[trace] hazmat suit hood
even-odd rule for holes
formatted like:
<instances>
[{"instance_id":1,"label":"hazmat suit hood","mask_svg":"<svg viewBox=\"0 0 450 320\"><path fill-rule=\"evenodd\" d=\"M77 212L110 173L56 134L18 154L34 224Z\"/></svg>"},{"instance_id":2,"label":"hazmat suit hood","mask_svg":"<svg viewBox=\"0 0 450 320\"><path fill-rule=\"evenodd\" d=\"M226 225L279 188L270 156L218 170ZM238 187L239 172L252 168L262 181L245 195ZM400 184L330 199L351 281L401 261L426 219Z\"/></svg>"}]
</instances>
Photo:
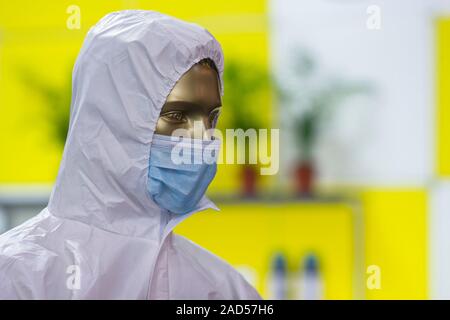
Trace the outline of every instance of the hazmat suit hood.
<instances>
[{"instance_id":1,"label":"hazmat suit hood","mask_svg":"<svg viewBox=\"0 0 450 320\"><path fill-rule=\"evenodd\" d=\"M153 135L162 107L169 93L181 76L196 63L205 58L210 58L215 62L221 80L223 71L223 55L220 45L206 29L156 12L142 11L123 11L110 14L98 22L89 32L76 62L73 73L73 87L69 130L63 157L55 187L49 203L49 211L60 217L77 220L116 233L152 238L159 237L160 228L167 222L177 223L186 217L168 216L152 201L147 192L147 185L150 149ZM195 211L214 206L207 198L203 197Z\"/></svg>"},{"instance_id":2,"label":"hazmat suit hood","mask_svg":"<svg viewBox=\"0 0 450 320\"><path fill-rule=\"evenodd\" d=\"M220 45L209 32L202 27L151 11L130 10L108 14L89 30L74 67L69 131L57 179L47 207L34 217L0 236L0 299L259 299L259 295L234 268L218 257L187 239L172 232L174 227L194 212L208 208L217 208L205 195L193 211L183 216L176 216L158 207L147 193L150 150L157 121L166 98L179 78L196 63L205 58L215 61L221 80L223 71L223 55Z\"/></svg>"}]
</instances>

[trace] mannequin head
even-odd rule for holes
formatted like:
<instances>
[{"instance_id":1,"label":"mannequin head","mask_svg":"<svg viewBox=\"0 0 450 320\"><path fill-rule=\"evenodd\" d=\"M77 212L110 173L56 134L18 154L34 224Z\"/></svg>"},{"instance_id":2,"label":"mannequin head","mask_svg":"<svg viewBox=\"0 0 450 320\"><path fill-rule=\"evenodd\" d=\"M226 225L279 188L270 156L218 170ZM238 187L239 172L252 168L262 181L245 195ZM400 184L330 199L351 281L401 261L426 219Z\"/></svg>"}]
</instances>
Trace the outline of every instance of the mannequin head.
<instances>
[{"instance_id":1,"label":"mannequin head","mask_svg":"<svg viewBox=\"0 0 450 320\"><path fill-rule=\"evenodd\" d=\"M220 83L217 69L214 63L211 59L203 59L186 72L175 85L167 98L165 103L162 108L156 127L155 133L165 135L172 135L173 131L177 129L184 129L189 132L191 138L198 138L209 139L211 138L207 130L215 127L221 108ZM196 123L196 129L202 128L194 133L194 123Z\"/></svg>"}]
</instances>

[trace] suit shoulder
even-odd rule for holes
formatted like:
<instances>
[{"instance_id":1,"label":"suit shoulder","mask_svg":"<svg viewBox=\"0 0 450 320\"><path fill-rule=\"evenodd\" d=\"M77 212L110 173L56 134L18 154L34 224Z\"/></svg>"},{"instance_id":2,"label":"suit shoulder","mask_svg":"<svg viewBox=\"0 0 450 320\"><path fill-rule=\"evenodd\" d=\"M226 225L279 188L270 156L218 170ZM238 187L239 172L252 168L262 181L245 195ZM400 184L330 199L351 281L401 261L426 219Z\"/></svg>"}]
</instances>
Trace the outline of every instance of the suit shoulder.
<instances>
[{"instance_id":1,"label":"suit shoulder","mask_svg":"<svg viewBox=\"0 0 450 320\"><path fill-rule=\"evenodd\" d=\"M230 264L220 257L216 255L210 251L202 247L191 240L181 235L173 234L172 241L172 245L175 249L179 249L182 253L187 253L191 256L195 257L195 261L199 261L212 267L214 267L214 270L219 270L223 272L237 272Z\"/></svg>"}]
</instances>

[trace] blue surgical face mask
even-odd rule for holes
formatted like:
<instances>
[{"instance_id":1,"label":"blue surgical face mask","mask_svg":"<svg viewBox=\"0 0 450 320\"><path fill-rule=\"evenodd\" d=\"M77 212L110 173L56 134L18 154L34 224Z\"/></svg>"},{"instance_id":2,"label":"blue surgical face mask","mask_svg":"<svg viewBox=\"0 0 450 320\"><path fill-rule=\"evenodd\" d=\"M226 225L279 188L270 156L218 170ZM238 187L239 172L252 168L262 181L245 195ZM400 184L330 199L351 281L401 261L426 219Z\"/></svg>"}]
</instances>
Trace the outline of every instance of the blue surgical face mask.
<instances>
[{"instance_id":1,"label":"blue surgical face mask","mask_svg":"<svg viewBox=\"0 0 450 320\"><path fill-rule=\"evenodd\" d=\"M175 214L186 214L193 211L205 192L216 173L216 162L220 144L219 140L208 140L183 138L154 134L150 154L149 168L147 188L152 200L161 207Z\"/></svg>"}]
</instances>

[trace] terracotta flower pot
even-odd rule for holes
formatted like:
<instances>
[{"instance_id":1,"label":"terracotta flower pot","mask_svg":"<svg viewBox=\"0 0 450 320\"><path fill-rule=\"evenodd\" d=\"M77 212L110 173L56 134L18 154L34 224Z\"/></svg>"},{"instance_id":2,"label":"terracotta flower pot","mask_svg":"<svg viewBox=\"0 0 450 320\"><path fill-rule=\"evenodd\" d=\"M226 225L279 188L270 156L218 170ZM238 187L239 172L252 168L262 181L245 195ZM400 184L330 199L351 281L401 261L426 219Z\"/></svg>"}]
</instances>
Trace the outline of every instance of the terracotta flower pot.
<instances>
[{"instance_id":1,"label":"terracotta flower pot","mask_svg":"<svg viewBox=\"0 0 450 320\"><path fill-rule=\"evenodd\" d=\"M242 195L245 197L255 197L257 192L257 181L258 175L257 168L254 166L248 165L244 165L243 164L241 173L242 175Z\"/></svg>"},{"instance_id":2,"label":"terracotta flower pot","mask_svg":"<svg viewBox=\"0 0 450 320\"><path fill-rule=\"evenodd\" d=\"M297 167L295 171L295 175L296 181L295 180L296 191L299 196L312 196L313 192L314 185L315 175L314 167L311 161L302 161Z\"/></svg>"}]
</instances>

